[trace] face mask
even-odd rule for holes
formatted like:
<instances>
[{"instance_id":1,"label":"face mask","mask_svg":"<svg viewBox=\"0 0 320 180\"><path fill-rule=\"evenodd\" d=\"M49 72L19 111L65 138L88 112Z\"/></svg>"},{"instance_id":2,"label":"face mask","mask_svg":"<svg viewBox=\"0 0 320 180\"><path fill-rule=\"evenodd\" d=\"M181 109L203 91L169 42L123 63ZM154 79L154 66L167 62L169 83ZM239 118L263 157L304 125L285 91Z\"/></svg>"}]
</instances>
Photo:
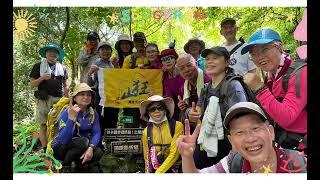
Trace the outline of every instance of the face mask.
<instances>
[{"instance_id":1,"label":"face mask","mask_svg":"<svg viewBox=\"0 0 320 180\"><path fill-rule=\"evenodd\" d=\"M165 112L161 120L157 121L151 118L150 116L149 121L150 122L158 125L167 120L168 120L166 116L166 114Z\"/></svg>"}]
</instances>

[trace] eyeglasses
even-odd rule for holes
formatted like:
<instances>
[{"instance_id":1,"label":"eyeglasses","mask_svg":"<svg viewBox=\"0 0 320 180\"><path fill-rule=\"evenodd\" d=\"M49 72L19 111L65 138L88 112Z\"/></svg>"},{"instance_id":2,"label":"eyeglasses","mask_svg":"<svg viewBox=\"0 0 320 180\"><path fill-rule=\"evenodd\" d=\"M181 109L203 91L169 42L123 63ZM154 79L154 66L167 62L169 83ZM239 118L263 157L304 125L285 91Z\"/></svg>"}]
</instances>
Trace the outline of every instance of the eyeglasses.
<instances>
[{"instance_id":1,"label":"eyeglasses","mask_svg":"<svg viewBox=\"0 0 320 180\"><path fill-rule=\"evenodd\" d=\"M173 56L171 55L167 56L165 56L161 58L161 61L166 62L173 61L177 59Z\"/></svg>"},{"instance_id":2,"label":"eyeglasses","mask_svg":"<svg viewBox=\"0 0 320 180\"><path fill-rule=\"evenodd\" d=\"M260 125L262 126L256 126L252 128L248 129L239 129L232 131L230 131L230 134L238 138L241 138L246 137L247 134L254 135L258 134L264 131L265 129L266 131L266 126L264 125Z\"/></svg>"},{"instance_id":3,"label":"eyeglasses","mask_svg":"<svg viewBox=\"0 0 320 180\"><path fill-rule=\"evenodd\" d=\"M248 51L250 52L249 55L249 56L251 60L256 60L260 57L265 57L268 53L273 47L277 47L274 45L270 46L268 46L261 48L263 49L258 52L256 52L252 53L252 50Z\"/></svg>"},{"instance_id":4,"label":"eyeglasses","mask_svg":"<svg viewBox=\"0 0 320 180\"><path fill-rule=\"evenodd\" d=\"M149 113L150 112L155 112L156 110L160 111L164 111L165 109L166 108L162 105L155 105L157 106L153 106L147 109Z\"/></svg>"}]
</instances>

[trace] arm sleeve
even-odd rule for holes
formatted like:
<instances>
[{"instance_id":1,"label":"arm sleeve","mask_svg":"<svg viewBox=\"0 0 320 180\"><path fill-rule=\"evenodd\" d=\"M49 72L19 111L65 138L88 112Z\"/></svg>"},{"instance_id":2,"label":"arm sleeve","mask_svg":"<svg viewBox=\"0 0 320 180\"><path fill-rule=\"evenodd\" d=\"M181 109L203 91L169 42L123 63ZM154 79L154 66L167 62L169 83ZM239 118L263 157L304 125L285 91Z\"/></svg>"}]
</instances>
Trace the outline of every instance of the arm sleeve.
<instances>
[{"instance_id":1,"label":"arm sleeve","mask_svg":"<svg viewBox=\"0 0 320 180\"><path fill-rule=\"evenodd\" d=\"M71 140L73 136L74 128L74 124L76 123L72 120L69 120L68 117L68 112L66 108L61 114L59 119L58 122L58 131L57 142L61 144L68 144Z\"/></svg>"},{"instance_id":2,"label":"arm sleeve","mask_svg":"<svg viewBox=\"0 0 320 180\"><path fill-rule=\"evenodd\" d=\"M87 65L91 56L86 53L85 49L82 49L80 52L78 57L77 60L80 65Z\"/></svg>"},{"instance_id":3,"label":"arm sleeve","mask_svg":"<svg viewBox=\"0 0 320 180\"><path fill-rule=\"evenodd\" d=\"M125 57L123 64L122 69L130 69L130 67L131 55L129 55Z\"/></svg>"},{"instance_id":4,"label":"arm sleeve","mask_svg":"<svg viewBox=\"0 0 320 180\"><path fill-rule=\"evenodd\" d=\"M231 150L228 155L221 159L218 163L214 165L200 170L200 173L229 173L230 171L230 169L233 157L234 157L234 154Z\"/></svg>"},{"instance_id":5,"label":"arm sleeve","mask_svg":"<svg viewBox=\"0 0 320 180\"><path fill-rule=\"evenodd\" d=\"M148 153L148 149L147 134L147 129L146 127L143 131L142 139L143 147L143 153L145 164L145 172L148 172L148 161L147 157L148 159L147 155Z\"/></svg>"},{"instance_id":6,"label":"arm sleeve","mask_svg":"<svg viewBox=\"0 0 320 180\"><path fill-rule=\"evenodd\" d=\"M292 75L289 81L288 86L288 90L284 97L282 102L277 101L271 92L267 89L258 94L257 97L263 107L266 111L271 117L278 124L285 129L291 125L296 123L297 118L304 109L307 104L307 67L305 66L302 70L300 77L300 97L296 97L296 87L295 89L296 74Z\"/></svg>"},{"instance_id":7,"label":"arm sleeve","mask_svg":"<svg viewBox=\"0 0 320 180\"><path fill-rule=\"evenodd\" d=\"M163 173L167 172L169 168L171 168L174 164L179 159L180 155L177 149L176 145L176 141L179 136L184 134L183 129L184 129L182 123L177 121L176 123L175 134L171 142L170 148L170 152L168 156L162 164L156 171L155 173Z\"/></svg>"},{"instance_id":8,"label":"arm sleeve","mask_svg":"<svg viewBox=\"0 0 320 180\"><path fill-rule=\"evenodd\" d=\"M229 85L227 92L227 101L229 109L232 105L233 105L239 102L245 102L247 101L247 97L244 89L241 84L238 80L232 80Z\"/></svg>"},{"instance_id":9,"label":"arm sleeve","mask_svg":"<svg viewBox=\"0 0 320 180\"><path fill-rule=\"evenodd\" d=\"M96 146L97 146L101 138L101 131L100 126L98 112L97 114L96 110L94 110L94 122L92 128L92 136L90 142L90 144L92 144ZM89 117L90 119L90 116Z\"/></svg>"},{"instance_id":10,"label":"arm sleeve","mask_svg":"<svg viewBox=\"0 0 320 180\"><path fill-rule=\"evenodd\" d=\"M34 65L29 76L30 78L37 79L40 77L40 63L39 65L38 63Z\"/></svg>"},{"instance_id":11,"label":"arm sleeve","mask_svg":"<svg viewBox=\"0 0 320 180\"><path fill-rule=\"evenodd\" d=\"M67 80L69 78L68 71L66 67L66 66L63 65L64 69L64 78L62 79Z\"/></svg>"}]
</instances>

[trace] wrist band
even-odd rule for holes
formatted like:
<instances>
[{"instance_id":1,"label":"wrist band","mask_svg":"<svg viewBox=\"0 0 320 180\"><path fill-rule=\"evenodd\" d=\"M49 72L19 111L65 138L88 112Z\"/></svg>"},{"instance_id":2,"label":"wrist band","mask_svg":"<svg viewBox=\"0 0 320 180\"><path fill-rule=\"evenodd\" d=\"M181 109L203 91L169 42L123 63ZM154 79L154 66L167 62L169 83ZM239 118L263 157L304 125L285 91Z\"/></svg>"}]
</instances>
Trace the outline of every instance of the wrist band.
<instances>
[{"instance_id":1,"label":"wrist band","mask_svg":"<svg viewBox=\"0 0 320 180\"><path fill-rule=\"evenodd\" d=\"M256 96L266 89L267 89L267 87L264 83L264 85L254 92L254 93Z\"/></svg>"}]
</instances>

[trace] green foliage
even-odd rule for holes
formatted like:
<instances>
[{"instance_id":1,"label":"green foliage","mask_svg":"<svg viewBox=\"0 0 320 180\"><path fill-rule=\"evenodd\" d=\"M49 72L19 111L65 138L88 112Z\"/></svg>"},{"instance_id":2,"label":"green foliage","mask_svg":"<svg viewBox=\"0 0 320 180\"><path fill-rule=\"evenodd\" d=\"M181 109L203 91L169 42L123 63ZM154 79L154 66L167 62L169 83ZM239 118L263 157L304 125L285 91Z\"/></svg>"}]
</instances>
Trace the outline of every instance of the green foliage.
<instances>
[{"instance_id":1,"label":"green foliage","mask_svg":"<svg viewBox=\"0 0 320 180\"><path fill-rule=\"evenodd\" d=\"M47 43L52 42L62 45L67 53L63 63L67 65L69 72L69 79L68 84L71 84L71 90L75 83L79 82L79 67L76 60L80 50L84 45L88 31L93 30L98 32L102 40L106 40L110 42L114 45L119 34L125 33L132 37L133 33L137 31L141 31L145 33L149 42L156 42L161 50L168 47L168 45L171 41L176 40L176 48L179 54L184 52L183 47L188 40L193 37L198 37L206 42L206 47L211 47L215 45L221 45L224 40L220 33L220 24L221 20L227 17L232 17L238 20L237 23L239 30L236 37L242 36L247 41L251 34L260 28L265 27L269 27L278 31L281 35L284 43L285 49L290 49L292 57L296 57L295 49L299 46L298 42L293 38L293 33L296 27L301 20L304 9L303 7L211 7L207 8L185 7L165 8L171 13L171 17L164 19L164 8L136 7L131 8L125 7L110 7L106 8L98 7L92 7L88 8L80 7L67 7L60 8L54 7L31 7L29 8L13 8L14 12L21 9L27 10L32 13L37 23L37 28L31 37L14 45L13 69L14 97L13 95L15 120L20 121L26 119L33 119L34 106L33 91L30 86L30 81L29 74L33 65L41 60L37 51ZM131 11L131 21L125 22L121 22L122 10L127 10ZM205 19L198 19L194 17L194 12L205 9ZM180 19L176 19L173 14L176 9L182 12ZM152 15L158 9L161 18L157 21ZM113 23L110 17L114 14L120 18ZM291 23L288 19L289 15L296 16ZM66 31L67 19L70 25ZM67 13L69 10L70 16L68 20ZM62 39L64 33L67 35Z\"/></svg>"}]
</instances>

